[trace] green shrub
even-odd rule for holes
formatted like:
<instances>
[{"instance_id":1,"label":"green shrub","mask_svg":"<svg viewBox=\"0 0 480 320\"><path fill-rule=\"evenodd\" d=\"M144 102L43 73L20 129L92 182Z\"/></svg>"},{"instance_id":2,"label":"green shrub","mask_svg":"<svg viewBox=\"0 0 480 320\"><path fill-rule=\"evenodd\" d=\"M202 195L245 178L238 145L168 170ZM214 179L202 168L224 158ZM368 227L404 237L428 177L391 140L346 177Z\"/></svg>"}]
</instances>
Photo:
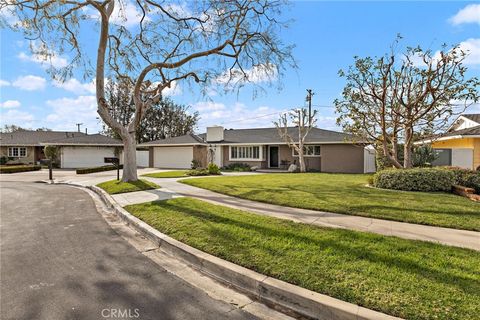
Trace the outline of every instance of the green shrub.
<instances>
[{"instance_id":1,"label":"green shrub","mask_svg":"<svg viewBox=\"0 0 480 320\"><path fill-rule=\"evenodd\" d=\"M103 166L87 168L81 168L76 170L76 174L86 174L100 172L114 170L115 170L118 168L114 165L107 165ZM124 165L120 165L120 169L122 169Z\"/></svg>"},{"instance_id":2,"label":"green shrub","mask_svg":"<svg viewBox=\"0 0 480 320\"><path fill-rule=\"evenodd\" d=\"M447 192L451 190L451 187L454 181L454 175L452 171L439 168L416 168L412 169L390 169L377 172L374 176L374 186L379 188L399 190L410 191L422 191L426 192L443 191Z\"/></svg>"},{"instance_id":3,"label":"green shrub","mask_svg":"<svg viewBox=\"0 0 480 320\"><path fill-rule=\"evenodd\" d=\"M251 167L249 164L245 163L232 163L228 165L223 167L222 171L231 171L240 172L251 171Z\"/></svg>"},{"instance_id":4,"label":"green shrub","mask_svg":"<svg viewBox=\"0 0 480 320\"><path fill-rule=\"evenodd\" d=\"M212 163L209 163L207 167L207 170L210 175L220 175L221 173L219 168L216 164Z\"/></svg>"},{"instance_id":5,"label":"green shrub","mask_svg":"<svg viewBox=\"0 0 480 320\"><path fill-rule=\"evenodd\" d=\"M205 176L209 175L209 171L206 169L193 169L186 172L187 177L188 176Z\"/></svg>"},{"instance_id":6,"label":"green shrub","mask_svg":"<svg viewBox=\"0 0 480 320\"><path fill-rule=\"evenodd\" d=\"M196 169L200 167L201 167L201 165L200 161L199 161L195 159L194 158L191 162L191 169Z\"/></svg>"},{"instance_id":7,"label":"green shrub","mask_svg":"<svg viewBox=\"0 0 480 320\"><path fill-rule=\"evenodd\" d=\"M476 193L480 193L480 171L475 171L458 167L442 167L442 169L452 172L454 176L453 184L460 185L465 187L469 187L475 189Z\"/></svg>"},{"instance_id":8,"label":"green shrub","mask_svg":"<svg viewBox=\"0 0 480 320\"><path fill-rule=\"evenodd\" d=\"M8 157L4 156L1 156L0 159L0 165L5 165L8 161Z\"/></svg>"},{"instance_id":9,"label":"green shrub","mask_svg":"<svg viewBox=\"0 0 480 320\"><path fill-rule=\"evenodd\" d=\"M1 166L0 169L0 173L15 173L19 172L36 171L41 169L41 166L33 165L18 165L14 166Z\"/></svg>"}]
</instances>

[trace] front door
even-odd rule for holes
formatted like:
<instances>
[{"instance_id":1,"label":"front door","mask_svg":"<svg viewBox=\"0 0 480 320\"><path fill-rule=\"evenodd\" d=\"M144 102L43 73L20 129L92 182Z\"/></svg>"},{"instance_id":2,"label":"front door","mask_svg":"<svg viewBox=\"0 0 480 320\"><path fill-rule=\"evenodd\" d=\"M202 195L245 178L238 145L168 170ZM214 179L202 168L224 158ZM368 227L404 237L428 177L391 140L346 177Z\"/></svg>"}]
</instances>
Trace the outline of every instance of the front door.
<instances>
[{"instance_id":1,"label":"front door","mask_svg":"<svg viewBox=\"0 0 480 320\"><path fill-rule=\"evenodd\" d=\"M270 146L269 149L269 167L274 168L278 168L279 166L279 150L278 146Z\"/></svg>"}]
</instances>

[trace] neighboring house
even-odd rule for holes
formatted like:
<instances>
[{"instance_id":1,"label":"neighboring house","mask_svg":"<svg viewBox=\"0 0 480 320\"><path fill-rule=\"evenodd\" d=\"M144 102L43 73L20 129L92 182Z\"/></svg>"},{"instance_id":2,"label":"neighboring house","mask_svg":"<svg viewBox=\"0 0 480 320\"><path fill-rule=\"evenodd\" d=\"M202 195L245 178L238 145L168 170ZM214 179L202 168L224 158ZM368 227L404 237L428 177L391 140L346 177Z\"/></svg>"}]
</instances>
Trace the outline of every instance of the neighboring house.
<instances>
[{"instance_id":1,"label":"neighboring house","mask_svg":"<svg viewBox=\"0 0 480 320\"><path fill-rule=\"evenodd\" d=\"M431 144L432 148L435 149L438 157L433 163L433 165L439 165L456 166L468 169L475 169L480 167L480 114L463 114L457 119L446 133L434 139L425 139L415 144Z\"/></svg>"},{"instance_id":2,"label":"neighboring house","mask_svg":"<svg viewBox=\"0 0 480 320\"><path fill-rule=\"evenodd\" d=\"M149 147L149 166L161 168L189 168L193 159L205 167L209 161L221 167L234 163L245 163L259 168L286 169L291 163L298 163L298 156L280 137L276 128L238 129L227 129L218 126L207 128L207 132L199 135L192 134L144 143L138 147ZM366 148L364 144L351 142L351 136L343 133L315 128L313 128L306 139L306 165L309 170L328 172L362 173L375 171L375 156L371 149ZM298 129L293 127L289 129L294 137Z\"/></svg>"},{"instance_id":3,"label":"neighboring house","mask_svg":"<svg viewBox=\"0 0 480 320\"><path fill-rule=\"evenodd\" d=\"M114 157L117 152L123 146L122 141L99 134L88 134L80 132L50 131L27 131L18 131L11 133L0 133L0 156L8 158L8 163L29 164L37 164L41 160L46 158L43 150L45 145L53 145L58 146L60 150L59 163L61 168L73 168L90 167L104 165L104 157Z\"/></svg>"}]
</instances>

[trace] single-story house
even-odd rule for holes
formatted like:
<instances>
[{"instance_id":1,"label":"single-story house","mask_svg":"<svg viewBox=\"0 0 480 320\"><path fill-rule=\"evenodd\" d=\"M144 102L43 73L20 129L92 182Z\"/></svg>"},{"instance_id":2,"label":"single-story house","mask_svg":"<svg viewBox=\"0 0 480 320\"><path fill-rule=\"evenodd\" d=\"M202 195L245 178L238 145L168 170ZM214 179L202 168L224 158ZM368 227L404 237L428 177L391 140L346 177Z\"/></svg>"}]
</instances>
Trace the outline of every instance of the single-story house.
<instances>
[{"instance_id":1,"label":"single-story house","mask_svg":"<svg viewBox=\"0 0 480 320\"><path fill-rule=\"evenodd\" d=\"M0 133L0 157L4 157L8 159L7 163L18 164L38 164L40 160L45 159L44 148L47 145L51 145L58 146L60 155L59 160L59 164L61 168L72 168L91 167L105 165L104 160L105 157L113 157L124 147L121 141L110 137L99 134L88 134L80 132L50 131L39 131L23 130L10 133Z\"/></svg>"},{"instance_id":2,"label":"single-story house","mask_svg":"<svg viewBox=\"0 0 480 320\"><path fill-rule=\"evenodd\" d=\"M438 157L433 163L433 165L438 165L455 166L470 169L476 169L480 167L480 114L463 114L457 118L446 133L431 139L426 139L416 142L416 144L430 144L436 152Z\"/></svg>"},{"instance_id":3,"label":"single-story house","mask_svg":"<svg viewBox=\"0 0 480 320\"><path fill-rule=\"evenodd\" d=\"M197 135L191 134L143 143L138 147L149 147L149 166L161 168L190 168L193 159L204 167L211 161L220 167L235 163L244 163L264 169L286 168L293 163L298 163L298 155L281 138L276 128L234 129L225 129L220 126L208 127L206 133ZM345 133L313 128L307 137L305 149L307 169L325 172L362 173L375 171L375 152L364 143L354 142L351 136ZM293 127L289 129L293 136L298 129Z\"/></svg>"}]
</instances>

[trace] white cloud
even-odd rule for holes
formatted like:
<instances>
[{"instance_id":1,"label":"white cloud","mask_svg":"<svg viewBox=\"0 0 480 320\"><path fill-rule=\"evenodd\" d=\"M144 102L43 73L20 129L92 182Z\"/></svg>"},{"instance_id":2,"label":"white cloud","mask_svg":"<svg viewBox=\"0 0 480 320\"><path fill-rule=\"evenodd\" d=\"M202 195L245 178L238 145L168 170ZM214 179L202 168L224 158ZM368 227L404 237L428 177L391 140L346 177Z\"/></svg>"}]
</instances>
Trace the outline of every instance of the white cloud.
<instances>
[{"instance_id":1,"label":"white cloud","mask_svg":"<svg viewBox=\"0 0 480 320\"><path fill-rule=\"evenodd\" d=\"M169 89L168 87L163 90L162 93L163 96L177 96L182 94L182 89L180 85L176 82L173 82Z\"/></svg>"},{"instance_id":2,"label":"white cloud","mask_svg":"<svg viewBox=\"0 0 480 320\"><path fill-rule=\"evenodd\" d=\"M470 65L480 65L480 38L470 38L470 39L463 41L459 44L461 50L468 52L468 56L465 58L464 63Z\"/></svg>"},{"instance_id":3,"label":"white cloud","mask_svg":"<svg viewBox=\"0 0 480 320\"><path fill-rule=\"evenodd\" d=\"M11 26L17 26L19 23L20 22L13 8L9 7L5 7L0 10L0 19L4 21L7 24Z\"/></svg>"},{"instance_id":4,"label":"white cloud","mask_svg":"<svg viewBox=\"0 0 480 320\"><path fill-rule=\"evenodd\" d=\"M54 67L55 68L62 68L68 65L68 62L66 58L55 54L42 55L38 54L33 54L29 55L24 52L20 52L18 55L19 60L28 61L41 64L41 65L46 66L50 65Z\"/></svg>"},{"instance_id":5,"label":"white cloud","mask_svg":"<svg viewBox=\"0 0 480 320\"><path fill-rule=\"evenodd\" d=\"M54 86L77 94L77 95L88 94L94 94L96 90L95 86L95 82L86 83L82 83L76 79L74 78L73 78L63 82L55 80L52 82Z\"/></svg>"},{"instance_id":6,"label":"white cloud","mask_svg":"<svg viewBox=\"0 0 480 320\"><path fill-rule=\"evenodd\" d=\"M138 26L141 20L143 14L136 3L131 1L120 1L115 3L115 7L110 19L110 23L123 26L128 28ZM95 10L89 7L85 7L83 10L84 14L91 19L96 20L100 20L99 13ZM144 18L144 22L151 20L148 15Z\"/></svg>"},{"instance_id":7,"label":"white cloud","mask_svg":"<svg viewBox=\"0 0 480 320\"><path fill-rule=\"evenodd\" d=\"M245 83L249 82L258 84L259 83L275 81L278 77L278 71L276 66L272 64L262 64L253 67L250 69L245 69L243 73L239 68L233 68L232 70L228 70L214 80L216 83L225 85L226 84L234 85L238 83Z\"/></svg>"},{"instance_id":8,"label":"white cloud","mask_svg":"<svg viewBox=\"0 0 480 320\"><path fill-rule=\"evenodd\" d=\"M222 103L213 102L209 101L203 101L201 102L194 103L192 107L197 111L202 112L208 111L207 112L222 110L223 110L226 108L224 104Z\"/></svg>"},{"instance_id":9,"label":"white cloud","mask_svg":"<svg viewBox=\"0 0 480 320\"><path fill-rule=\"evenodd\" d=\"M46 84L46 79L42 77L31 75L26 75L28 76L19 77L18 79L13 82L13 86L19 88L19 89L29 91L42 90L45 88Z\"/></svg>"},{"instance_id":10,"label":"white cloud","mask_svg":"<svg viewBox=\"0 0 480 320\"><path fill-rule=\"evenodd\" d=\"M0 79L0 87L5 86L9 86L12 84L8 81Z\"/></svg>"},{"instance_id":11,"label":"white cloud","mask_svg":"<svg viewBox=\"0 0 480 320\"><path fill-rule=\"evenodd\" d=\"M480 38L471 38L461 42L458 47L467 54L463 62L466 65L480 65ZM413 65L419 67L426 66L421 56L415 56L411 58L411 59ZM440 49L432 55L433 62L440 60Z\"/></svg>"},{"instance_id":12,"label":"white cloud","mask_svg":"<svg viewBox=\"0 0 480 320\"><path fill-rule=\"evenodd\" d=\"M480 4L470 4L456 13L454 16L449 19L449 22L454 25L457 25L471 23L475 23L480 25Z\"/></svg>"},{"instance_id":13,"label":"white cloud","mask_svg":"<svg viewBox=\"0 0 480 320\"><path fill-rule=\"evenodd\" d=\"M266 127L273 127L273 121L278 119L279 113L282 111L266 106L261 106L254 108L248 108L245 104L238 102L228 106L223 103L217 102L208 101L204 102L199 102L192 105L193 110L200 112L200 126L203 127L214 125L221 125L227 128L243 128Z\"/></svg>"},{"instance_id":14,"label":"white cloud","mask_svg":"<svg viewBox=\"0 0 480 320\"><path fill-rule=\"evenodd\" d=\"M15 124L27 128L35 126L33 122L35 117L31 114L27 112L20 111L18 110L12 109L5 112L1 112L0 117L0 122L2 126L8 124Z\"/></svg>"},{"instance_id":15,"label":"white cloud","mask_svg":"<svg viewBox=\"0 0 480 320\"><path fill-rule=\"evenodd\" d=\"M21 103L17 100L8 100L4 102L0 102L0 107L2 108L9 109L13 108L17 108L21 106Z\"/></svg>"},{"instance_id":16,"label":"white cloud","mask_svg":"<svg viewBox=\"0 0 480 320\"><path fill-rule=\"evenodd\" d=\"M84 96L79 96L75 98L65 98L67 97L51 100L47 100L46 105L52 108L52 112L47 115L45 119L47 127L57 130L71 130L75 129L75 123L83 123L82 128L88 128L89 132L95 132L102 128L98 119L97 121L97 106L96 97L93 95L86 95Z\"/></svg>"}]
</instances>

